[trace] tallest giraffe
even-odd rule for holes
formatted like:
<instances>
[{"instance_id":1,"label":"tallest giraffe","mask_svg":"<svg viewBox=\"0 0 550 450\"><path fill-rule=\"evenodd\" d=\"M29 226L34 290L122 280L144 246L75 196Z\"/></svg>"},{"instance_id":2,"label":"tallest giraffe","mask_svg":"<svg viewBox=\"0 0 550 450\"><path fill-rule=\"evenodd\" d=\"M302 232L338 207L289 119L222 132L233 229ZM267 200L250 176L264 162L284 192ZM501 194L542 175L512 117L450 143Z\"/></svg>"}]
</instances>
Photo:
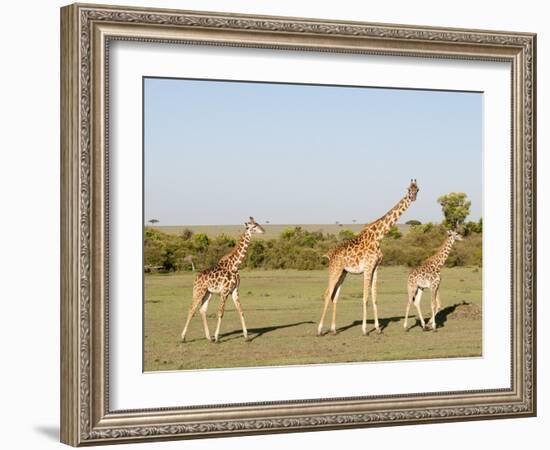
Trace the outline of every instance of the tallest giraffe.
<instances>
[{"instance_id":1,"label":"tallest giraffe","mask_svg":"<svg viewBox=\"0 0 550 450\"><path fill-rule=\"evenodd\" d=\"M327 288L324 297L324 306L318 327L317 334L322 335L324 321L329 305L332 301L332 312L331 333L336 334L336 308L340 289L348 273L359 274L363 273L364 278L363 297L363 308L362 331L363 335L367 335L367 313L368 293L371 289L375 326L376 330L380 333L376 300L376 293L377 273L382 257L380 242L399 218L416 199L419 189L415 180L411 180L406 195L382 217L372 223L365 225L361 232L355 237L330 250L327 254L328 259L329 279Z\"/></svg>"}]
</instances>

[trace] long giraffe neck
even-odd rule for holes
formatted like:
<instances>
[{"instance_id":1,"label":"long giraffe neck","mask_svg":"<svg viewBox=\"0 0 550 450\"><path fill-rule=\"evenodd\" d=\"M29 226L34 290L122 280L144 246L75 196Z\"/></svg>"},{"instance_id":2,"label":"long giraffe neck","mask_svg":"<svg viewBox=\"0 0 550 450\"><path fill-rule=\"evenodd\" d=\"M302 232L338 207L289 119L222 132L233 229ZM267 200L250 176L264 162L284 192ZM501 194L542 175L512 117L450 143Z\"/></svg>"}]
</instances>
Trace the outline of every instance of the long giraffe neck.
<instances>
[{"instance_id":1,"label":"long giraffe neck","mask_svg":"<svg viewBox=\"0 0 550 450\"><path fill-rule=\"evenodd\" d=\"M245 231L241 236L237 245L233 251L221 259L229 266L232 271L236 272L244 261L250 243L251 235L250 231Z\"/></svg>"},{"instance_id":2,"label":"long giraffe neck","mask_svg":"<svg viewBox=\"0 0 550 450\"><path fill-rule=\"evenodd\" d=\"M441 269L445 263L451 251L455 241L455 238L452 236L448 236L447 238L438 250L432 257L435 261L437 265L438 269Z\"/></svg>"},{"instance_id":3,"label":"long giraffe neck","mask_svg":"<svg viewBox=\"0 0 550 450\"><path fill-rule=\"evenodd\" d=\"M399 218L407 209L411 205L411 200L407 194L391 209L383 216L381 218L370 224L365 227L375 232L375 237L378 241L383 238L395 224Z\"/></svg>"}]
</instances>

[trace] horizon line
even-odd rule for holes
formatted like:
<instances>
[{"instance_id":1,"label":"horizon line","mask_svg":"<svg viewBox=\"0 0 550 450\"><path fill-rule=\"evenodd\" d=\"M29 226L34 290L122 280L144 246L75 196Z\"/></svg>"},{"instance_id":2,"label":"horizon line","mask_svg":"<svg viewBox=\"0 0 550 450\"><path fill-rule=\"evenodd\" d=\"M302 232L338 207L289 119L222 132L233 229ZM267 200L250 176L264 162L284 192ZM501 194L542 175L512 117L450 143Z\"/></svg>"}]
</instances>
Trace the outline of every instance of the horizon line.
<instances>
[{"instance_id":1,"label":"horizon line","mask_svg":"<svg viewBox=\"0 0 550 450\"><path fill-rule=\"evenodd\" d=\"M276 223L272 222L268 223L263 222L259 222L262 226L264 225L268 226L273 225L352 225L350 226L359 225L365 225L375 222L373 221L369 222L358 222L354 223L342 222L320 223L316 222L308 223L292 223L286 222ZM245 222L239 223L229 223L207 224L182 224L184 223L176 224L156 224L152 225L147 222L143 224L146 226L173 226L171 227L186 226L191 227L198 226L202 227L209 226L243 226ZM433 221L424 221L426 222L418 221L422 224L431 223L436 224L444 222L442 221L437 222ZM395 225L407 225L407 222L399 222ZM470 221L478 221L479 219L475 220Z\"/></svg>"}]
</instances>

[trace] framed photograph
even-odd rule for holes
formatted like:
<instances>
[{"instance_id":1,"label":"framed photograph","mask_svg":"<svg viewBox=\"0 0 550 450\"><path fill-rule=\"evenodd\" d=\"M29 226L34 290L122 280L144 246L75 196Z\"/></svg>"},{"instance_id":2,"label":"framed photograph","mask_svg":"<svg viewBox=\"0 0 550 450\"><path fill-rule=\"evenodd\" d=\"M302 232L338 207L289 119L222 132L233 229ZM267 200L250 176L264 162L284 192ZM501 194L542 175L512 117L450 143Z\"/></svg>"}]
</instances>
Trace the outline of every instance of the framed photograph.
<instances>
[{"instance_id":1,"label":"framed photograph","mask_svg":"<svg viewBox=\"0 0 550 450\"><path fill-rule=\"evenodd\" d=\"M69 445L83 445L533 416L536 412L536 172L536 36L531 33L458 29L76 4L61 8L61 262L61 441Z\"/></svg>"}]
</instances>

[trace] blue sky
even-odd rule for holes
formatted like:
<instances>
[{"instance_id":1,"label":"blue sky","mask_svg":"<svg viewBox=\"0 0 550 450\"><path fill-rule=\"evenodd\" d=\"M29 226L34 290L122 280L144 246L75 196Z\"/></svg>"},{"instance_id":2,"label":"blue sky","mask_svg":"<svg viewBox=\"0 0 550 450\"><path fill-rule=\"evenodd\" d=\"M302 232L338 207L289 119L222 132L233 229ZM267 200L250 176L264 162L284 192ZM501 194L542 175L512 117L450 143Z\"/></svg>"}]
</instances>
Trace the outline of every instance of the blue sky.
<instances>
[{"instance_id":1,"label":"blue sky","mask_svg":"<svg viewBox=\"0 0 550 450\"><path fill-rule=\"evenodd\" d=\"M440 221L442 216L437 197L451 191L466 192L472 203L470 221L482 216L482 93L477 93L237 82L145 78L144 86L144 219L157 218L161 225L240 224L251 215L261 222L292 224L350 222L367 223L381 216L403 196L411 178L416 178L420 189L417 200L400 220Z\"/></svg>"}]
</instances>

